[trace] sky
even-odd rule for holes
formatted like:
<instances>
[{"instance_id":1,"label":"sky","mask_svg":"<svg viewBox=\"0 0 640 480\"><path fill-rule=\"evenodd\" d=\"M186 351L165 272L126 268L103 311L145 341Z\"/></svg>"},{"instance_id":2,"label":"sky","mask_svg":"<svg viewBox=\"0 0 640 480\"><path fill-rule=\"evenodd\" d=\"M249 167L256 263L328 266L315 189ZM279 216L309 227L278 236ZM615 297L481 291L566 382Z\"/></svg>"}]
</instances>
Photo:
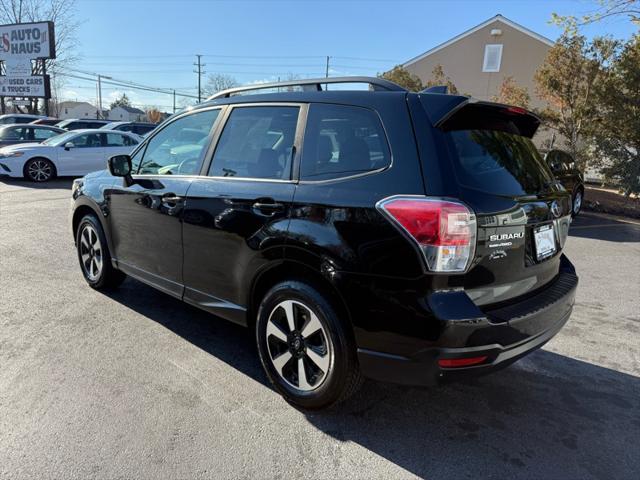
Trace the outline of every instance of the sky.
<instances>
[{"instance_id":1,"label":"sky","mask_svg":"<svg viewBox=\"0 0 640 480\"><path fill-rule=\"evenodd\" d=\"M240 84L285 79L291 75L306 77L324 76L329 55L329 75L375 75L426 51L499 13L528 28L553 40L560 34L560 28L549 23L552 13L579 15L594 11L596 0L418 0L412 1L372 0L279 1L165 0L78 0L76 14L79 24L75 52L78 59L67 72L86 79L65 77L59 96L65 100L85 100L96 104L96 83L94 73L149 86L170 89L189 95L197 94L196 54L202 55L204 85L208 74L222 73L233 76ZM173 95L107 85L108 80L102 84L104 108L124 91L136 106L156 106L165 111L172 111ZM636 28L625 17L599 22L585 29L586 36L609 34L619 38L628 38ZM195 100L177 96L178 107Z\"/></svg>"}]
</instances>

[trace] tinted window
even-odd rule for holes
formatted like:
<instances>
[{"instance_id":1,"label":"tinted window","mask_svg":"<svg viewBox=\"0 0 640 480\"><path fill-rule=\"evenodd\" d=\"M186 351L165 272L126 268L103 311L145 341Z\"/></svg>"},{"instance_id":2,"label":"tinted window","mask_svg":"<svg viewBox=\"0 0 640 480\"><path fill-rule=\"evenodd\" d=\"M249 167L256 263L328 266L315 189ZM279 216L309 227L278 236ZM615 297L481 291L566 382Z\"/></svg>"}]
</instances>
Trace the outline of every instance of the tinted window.
<instances>
[{"instance_id":1,"label":"tinted window","mask_svg":"<svg viewBox=\"0 0 640 480\"><path fill-rule=\"evenodd\" d=\"M4 128L0 130L0 138L3 140L20 140L23 135L25 128Z\"/></svg>"},{"instance_id":2,"label":"tinted window","mask_svg":"<svg viewBox=\"0 0 640 480\"><path fill-rule=\"evenodd\" d=\"M137 125L139 126L134 126L133 131L135 133L139 135L144 135L149 132L153 130L156 126L151 126Z\"/></svg>"},{"instance_id":3,"label":"tinted window","mask_svg":"<svg viewBox=\"0 0 640 480\"><path fill-rule=\"evenodd\" d=\"M39 128L34 128L33 131L33 136L34 140L39 141L45 140L59 134L56 132L51 130Z\"/></svg>"},{"instance_id":4,"label":"tinted window","mask_svg":"<svg viewBox=\"0 0 640 480\"><path fill-rule=\"evenodd\" d=\"M201 155L208 142L208 136L219 113L219 109L199 112L182 117L168 125L151 138L147 145L138 174L176 174L187 175L199 173Z\"/></svg>"},{"instance_id":5,"label":"tinted window","mask_svg":"<svg viewBox=\"0 0 640 480\"><path fill-rule=\"evenodd\" d=\"M209 175L252 178L290 179L292 155L299 109L298 107L280 106L265 106L263 107L242 107L234 108L224 128L216 149Z\"/></svg>"},{"instance_id":6,"label":"tinted window","mask_svg":"<svg viewBox=\"0 0 640 480\"><path fill-rule=\"evenodd\" d=\"M127 136L114 133L109 133L107 134L103 134L105 138L105 146L110 147L120 147L134 145L137 143L134 140Z\"/></svg>"},{"instance_id":7,"label":"tinted window","mask_svg":"<svg viewBox=\"0 0 640 480\"><path fill-rule=\"evenodd\" d=\"M83 134L76 137L70 140L74 145L74 147L79 148L93 148L102 147L99 134L93 133L88 134Z\"/></svg>"},{"instance_id":8,"label":"tinted window","mask_svg":"<svg viewBox=\"0 0 640 480\"><path fill-rule=\"evenodd\" d=\"M480 190L503 195L524 195L535 194L545 190L553 179L548 166L544 162L530 139L516 134L492 130L461 130L448 133L454 153L454 164L458 180L463 185Z\"/></svg>"},{"instance_id":9,"label":"tinted window","mask_svg":"<svg viewBox=\"0 0 640 480\"><path fill-rule=\"evenodd\" d=\"M382 126L376 113L365 108L336 105L314 104L310 106L304 141L303 153L301 163L301 179L316 180L324 180L348 176L382 168L390 165L390 152Z\"/></svg>"},{"instance_id":10,"label":"tinted window","mask_svg":"<svg viewBox=\"0 0 640 480\"><path fill-rule=\"evenodd\" d=\"M15 120L15 123L23 124L27 123L31 123L36 118L26 117L28 118L22 117L17 117L13 120Z\"/></svg>"}]
</instances>

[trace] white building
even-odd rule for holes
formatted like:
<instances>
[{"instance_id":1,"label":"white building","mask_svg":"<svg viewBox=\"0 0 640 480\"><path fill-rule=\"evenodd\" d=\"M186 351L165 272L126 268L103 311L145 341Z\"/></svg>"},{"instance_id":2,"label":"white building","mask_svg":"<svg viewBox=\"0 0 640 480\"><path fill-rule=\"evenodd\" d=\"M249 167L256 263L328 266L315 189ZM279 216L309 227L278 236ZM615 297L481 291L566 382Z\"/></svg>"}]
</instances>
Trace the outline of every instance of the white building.
<instances>
[{"instance_id":1,"label":"white building","mask_svg":"<svg viewBox=\"0 0 640 480\"><path fill-rule=\"evenodd\" d=\"M58 118L63 119L73 119L96 118L97 111L96 107L87 102L65 101L57 104Z\"/></svg>"},{"instance_id":2,"label":"white building","mask_svg":"<svg viewBox=\"0 0 640 480\"><path fill-rule=\"evenodd\" d=\"M108 119L112 121L146 121L146 115L144 111L137 108L125 106L116 106L109 111L108 115Z\"/></svg>"}]
</instances>

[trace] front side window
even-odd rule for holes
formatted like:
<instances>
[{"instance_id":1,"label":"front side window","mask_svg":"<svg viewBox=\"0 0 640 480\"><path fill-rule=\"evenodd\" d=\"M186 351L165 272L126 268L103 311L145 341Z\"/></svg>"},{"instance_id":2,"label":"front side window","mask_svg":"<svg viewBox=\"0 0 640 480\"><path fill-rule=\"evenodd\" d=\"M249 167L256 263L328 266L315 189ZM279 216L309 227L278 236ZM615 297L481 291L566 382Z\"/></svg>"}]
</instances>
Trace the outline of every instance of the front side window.
<instances>
[{"instance_id":1,"label":"front side window","mask_svg":"<svg viewBox=\"0 0 640 480\"><path fill-rule=\"evenodd\" d=\"M305 134L300 176L301 180L327 180L359 174L383 168L390 164L390 150L378 115L371 110L359 107L325 104L311 104L309 111Z\"/></svg>"},{"instance_id":2,"label":"front side window","mask_svg":"<svg viewBox=\"0 0 640 480\"><path fill-rule=\"evenodd\" d=\"M199 172L201 164L201 156L208 143L209 134L219 114L220 109L213 109L194 113L180 118L169 124L152 137L148 143L142 158L138 172L140 174L154 174L193 175Z\"/></svg>"},{"instance_id":3,"label":"front side window","mask_svg":"<svg viewBox=\"0 0 640 480\"><path fill-rule=\"evenodd\" d=\"M238 107L234 108L224 128L217 146L209 173L210 176L273 179L290 179L294 142L299 111L299 107L289 106L260 106L258 107Z\"/></svg>"}]
</instances>

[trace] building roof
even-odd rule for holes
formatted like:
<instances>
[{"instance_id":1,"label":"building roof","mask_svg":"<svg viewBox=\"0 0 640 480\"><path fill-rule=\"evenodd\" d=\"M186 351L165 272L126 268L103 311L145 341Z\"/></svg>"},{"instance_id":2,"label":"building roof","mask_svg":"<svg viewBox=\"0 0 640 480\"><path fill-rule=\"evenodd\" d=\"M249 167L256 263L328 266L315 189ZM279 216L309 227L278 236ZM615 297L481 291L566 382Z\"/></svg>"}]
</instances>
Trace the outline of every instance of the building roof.
<instances>
[{"instance_id":1,"label":"building roof","mask_svg":"<svg viewBox=\"0 0 640 480\"><path fill-rule=\"evenodd\" d=\"M118 108L118 107L128 112L129 113L136 114L140 114L144 115L145 113L143 110L133 107L121 105L117 105L117 106L113 108Z\"/></svg>"},{"instance_id":2,"label":"building roof","mask_svg":"<svg viewBox=\"0 0 640 480\"><path fill-rule=\"evenodd\" d=\"M402 64L403 68L425 58L434 53L470 35L496 21L501 22L547 45L551 46L555 45L553 41L499 14L497 14L484 22L456 36L445 42L440 44L433 48L413 58Z\"/></svg>"},{"instance_id":3,"label":"building roof","mask_svg":"<svg viewBox=\"0 0 640 480\"><path fill-rule=\"evenodd\" d=\"M63 101L58 104L59 107L66 108L73 108L79 106L88 106L92 108L93 109L97 108L96 107L87 102L71 101Z\"/></svg>"}]
</instances>

